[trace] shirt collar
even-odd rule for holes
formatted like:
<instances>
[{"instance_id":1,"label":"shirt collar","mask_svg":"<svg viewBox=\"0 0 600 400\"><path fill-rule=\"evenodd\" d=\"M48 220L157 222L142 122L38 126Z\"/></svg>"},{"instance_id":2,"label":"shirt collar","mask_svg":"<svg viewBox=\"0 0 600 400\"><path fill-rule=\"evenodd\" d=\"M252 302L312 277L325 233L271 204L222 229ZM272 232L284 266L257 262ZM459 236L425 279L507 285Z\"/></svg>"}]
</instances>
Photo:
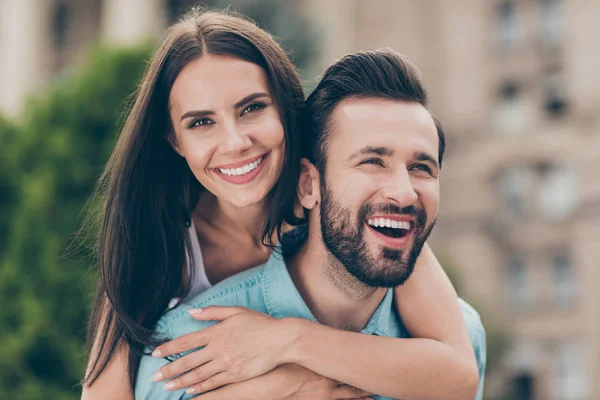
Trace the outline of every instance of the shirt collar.
<instances>
[{"instance_id":1,"label":"shirt collar","mask_svg":"<svg viewBox=\"0 0 600 400\"><path fill-rule=\"evenodd\" d=\"M318 322L298 291L290 275L284 260L281 244L278 244L273 251L265 267L263 274L263 292L267 310L269 314L277 318L281 318L293 316ZM397 336L398 332L393 329L393 323L389 324L393 312L393 289L388 289L382 301L365 327L361 332L367 334L373 334L383 336ZM298 240L304 240L305 235L297 235ZM284 243L284 251L288 244ZM298 243L291 243L291 245L298 245Z\"/></svg>"},{"instance_id":2,"label":"shirt collar","mask_svg":"<svg viewBox=\"0 0 600 400\"><path fill-rule=\"evenodd\" d=\"M393 289L387 289L386 294L373 315L367 324L367 326L360 332L362 333L379 335L380 336L389 336L394 337L398 335L390 322L391 317L395 311L393 307L393 301L394 293Z\"/></svg>"},{"instance_id":3,"label":"shirt collar","mask_svg":"<svg viewBox=\"0 0 600 400\"><path fill-rule=\"evenodd\" d=\"M273 251L265 267L263 274L263 293L268 313L277 318L281 318L293 316L317 322L317 321L300 294L292 280L284 260L280 243L278 244Z\"/></svg>"}]
</instances>

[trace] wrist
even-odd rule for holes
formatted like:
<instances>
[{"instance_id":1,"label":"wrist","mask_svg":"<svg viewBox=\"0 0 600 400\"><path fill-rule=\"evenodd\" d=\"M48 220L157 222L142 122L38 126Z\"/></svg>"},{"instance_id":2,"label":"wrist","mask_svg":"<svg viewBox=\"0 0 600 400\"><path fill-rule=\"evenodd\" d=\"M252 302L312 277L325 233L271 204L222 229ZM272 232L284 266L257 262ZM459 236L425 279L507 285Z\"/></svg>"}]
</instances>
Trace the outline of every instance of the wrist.
<instances>
[{"instance_id":1,"label":"wrist","mask_svg":"<svg viewBox=\"0 0 600 400\"><path fill-rule=\"evenodd\" d=\"M305 327L310 321L299 318L292 317L289 317L279 320L287 333L288 332L281 354L281 364L300 364L300 361L302 353L301 347L303 342Z\"/></svg>"}]
</instances>

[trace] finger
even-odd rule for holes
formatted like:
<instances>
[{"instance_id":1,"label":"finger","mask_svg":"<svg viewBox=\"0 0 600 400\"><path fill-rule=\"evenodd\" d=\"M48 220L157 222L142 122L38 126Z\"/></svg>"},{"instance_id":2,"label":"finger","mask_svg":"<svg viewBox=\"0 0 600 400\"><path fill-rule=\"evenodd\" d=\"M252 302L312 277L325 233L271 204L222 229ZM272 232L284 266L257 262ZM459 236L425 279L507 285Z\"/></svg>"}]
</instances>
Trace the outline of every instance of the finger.
<instances>
[{"instance_id":1,"label":"finger","mask_svg":"<svg viewBox=\"0 0 600 400\"><path fill-rule=\"evenodd\" d=\"M340 385L335 388L332 393L332 399L358 399L370 396L372 394L358 388L347 385Z\"/></svg>"},{"instance_id":2,"label":"finger","mask_svg":"<svg viewBox=\"0 0 600 400\"><path fill-rule=\"evenodd\" d=\"M212 391L202 394L199 398L203 400L229 400L233 399L240 400L263 400L266 398L273 398L268 395L269 388L263 385L257 388L250 380L224 386ZM201 393L201 389L198 391L194 391L196 386L188 388L191 392L185 391L189 394L196 394Z\"/></svg>"},{"instance_id":3,"label":"finger","mask_svg":"<svg viewBox=\"0 0 600 400\"><path fill-rule=\"evenodd\" d=\"M166 365L159 369L153 377L153 381L162 381L184 373L202 365L212 360L213 358L209 349L206 348L196 351L178 359L171 363Z\"/></svg>"},{"instance_id":4,"label":"finger","mask_svg":"<svg viewBox=\"0 0 600 400\"><path fill-rule=\"evenodd\" d=\"M193 385L201 383L214 375L219 373L223 371L223 369L217 366L217 363L211 361L186 373L178 377L173 379L165 384L165 390L176 390Z\"/></svg>"},{"instance_id":5,"label":"finger","mask_svg":"<svg viewBox=\"0 0 600 400\"><path fill-rule=\"evenodd\" d=\"M205 380L204 382L190 386L186 392L186 393L191 394L196 394L205 392L233 383L239 382L239 380L234 379L231 375L226 372L221 372Z\"/></svg>"},{"instance_id":6,"label":"finger","mask_svg":"<svg viewBox=\"0 0 600 400\"><path fill-rule=\"evenodd\" d=\"M195 332L181 336L159 346L152 352L152 357L165 357L208 345L210 339L211 327Z\"/></svg>"},{"instance_id":7,"label":"finger","mask_svg":"<svg viewBox=\"0 0 600 400\"><path fill-rule=\"evenodd\" d=\"M190 315L196 320L211 321L221 321L248 310L242 307L211 306L203 308L195 308L187 310Z\"/></svg>"},{"instance_id":8,"label":"finger","mask_svg":"<svg viewBox=\"0 0 600 400\"><path fill-rule=\"evenodd\" d=\"M346 399L341 399L344 400L375 400L371 397L361 397L357 399L354 399L348 398Z\"/></svg>"}]
</instances>

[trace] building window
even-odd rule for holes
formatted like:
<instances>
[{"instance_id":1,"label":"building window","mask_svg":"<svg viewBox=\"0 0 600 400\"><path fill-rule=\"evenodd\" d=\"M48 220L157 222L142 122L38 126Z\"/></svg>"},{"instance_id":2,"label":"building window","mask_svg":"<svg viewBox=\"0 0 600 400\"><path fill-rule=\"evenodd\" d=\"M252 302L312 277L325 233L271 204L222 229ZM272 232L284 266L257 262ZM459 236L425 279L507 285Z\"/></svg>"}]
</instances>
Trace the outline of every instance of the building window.
<instances>
[{"instance_id":1,"label":"building window","mask_svg":"<svg viewBox=\"0 0 600 400\"><path fill-rule=\"evenodd\" d=\"M541 27L541 36L542 46L545 48L554 48L560 45L563 33L563 17L564 11L562 8L563 2L560 0L539 0L540 5Z\"/></svg>"},{"instance_id":2,"label":"building window","mask_svg":"<svg viewBox=\"0 0 600 400\"><path fill-rule=\"evenodd\" d=\"M498 184L498 188L503 202L504 211L503 216L521 218L526 216L531 188L534 182L533 171L525 166L513 166L507 168L502 171Z\"/></svg>"},{"instance_id":3,"label":"building window","mask_svg":"<svg viewBox=\"0 0 600 400\"><path fill-rule=\"evenodd\" d=\"M515 310L522 310L531 303L531 292L528 283L528 276L526 262L525 258L521 256L514 256L510 258L508 265L508 291L509 301Z\"/></svg>"},{"instance_id":4,"label":"building window","mask_svg":"<svg viewBox=\"0 0 600 400\"><path fill-rule=\"evenodd\" d=\"M576 293L576 280L571 256L569 252L565 251L555 252L552 257L552 261L554 294L556 303L563 308L567 308L571 306Z\"/></svg>"},{"instance_id":5,"label":"building window","mask_svg":"<svg viewBox=\"0 0 600 400\"><path fill-rule=\"evenodd\" d=\"M63 48L66 44L69 27L69 11L68 7L66 3L61 1L56 4L53 11L52 22L52 39L54 47L59 49Z\"/></svg>"},{"instance_id":6,"label":"building window","mask_svg":"<svg viewBox=\"0 0 600 400\"><path fill-rule=\"evenodd\" d=\"M507 82L501 86L499 93L499 102L496 111L494 124L496 133L502 135L519 135L527 132L531 125L533 113L533 109L532 105L526 98L520 86L514 82Z\"/></svg>"},{"instance_id":7,"label":"building window","mask_svg":"<svg viewBox=\"0 0 600 400\"><path fill-rule=\"evenodd\" d=\"M538 195L540 210L545 217L554 220L560 220L569 216L576 209L578 201L578 182L576 170L567 166L542 164L539 169L540 183Z\"/></svg>"},{"instance_id":8,"label":"building window","mask_svg":"<svg viewBox=\"0 0 600 400\"><path fill-rule=\"evenodd\" d=\"M533 374L529 372L520 372L512 378L511 391L511 399L516 400L533 400L535 391L535 378Z\"/></svg>"},{"instance_id":9,"label":"building window","mask_svg":"<svg viewBox=\"0 0 600 400\"><path fill-rule=\"evenodd\" d=\"M551 71L544 75L543 82L544 108L548 116L556 118L565 115L567 109L566 92L563 78L559 71Z\"/></svg>"},{"instance_id":10,"label":"building window","mask_svg":"<svg viewBox=\"0 0 600 400\"><path fill-rule=\"evenodd\" d=\"M497 5L496 12L496 28L496 40L501 46L503 48L508 50L513 49L518 45L520 33L518 23L516 3L514 0L508 1L502 1Z\"/></svg>"}]
</instances>

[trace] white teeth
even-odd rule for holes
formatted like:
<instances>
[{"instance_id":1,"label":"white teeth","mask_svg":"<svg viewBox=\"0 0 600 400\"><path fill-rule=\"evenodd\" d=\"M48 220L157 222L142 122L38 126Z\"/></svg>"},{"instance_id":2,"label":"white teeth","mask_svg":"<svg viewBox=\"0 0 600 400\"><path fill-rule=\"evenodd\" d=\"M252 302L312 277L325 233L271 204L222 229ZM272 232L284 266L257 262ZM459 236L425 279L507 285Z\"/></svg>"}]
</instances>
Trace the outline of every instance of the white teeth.
<instances>
[{"instance_id":1,"label":"white teeth","mask_svg":"<svg viewBox=\"0 0 600 400\"><path fill-rule=\"evenodd\" d=\"M368 219L367 221L368 225L376 227L385 227L395 229L401 229L410 230L410 221L398 221L389 219L381 218L375 218L373 219Z\"/></svg>"},{"instance_id":2,"label":"white teeth","mask_svg":"<svg viewBox=\"0 0 600 400\"><path fill-rule=\"evenodd\" d=\"M257 160L253 162L238 168L226 169L219 168L219 171L223 174L229 176L235 176L244 175L255 169L262 162L263 158L262 157Z\"/></svg>"}]
</instances>

